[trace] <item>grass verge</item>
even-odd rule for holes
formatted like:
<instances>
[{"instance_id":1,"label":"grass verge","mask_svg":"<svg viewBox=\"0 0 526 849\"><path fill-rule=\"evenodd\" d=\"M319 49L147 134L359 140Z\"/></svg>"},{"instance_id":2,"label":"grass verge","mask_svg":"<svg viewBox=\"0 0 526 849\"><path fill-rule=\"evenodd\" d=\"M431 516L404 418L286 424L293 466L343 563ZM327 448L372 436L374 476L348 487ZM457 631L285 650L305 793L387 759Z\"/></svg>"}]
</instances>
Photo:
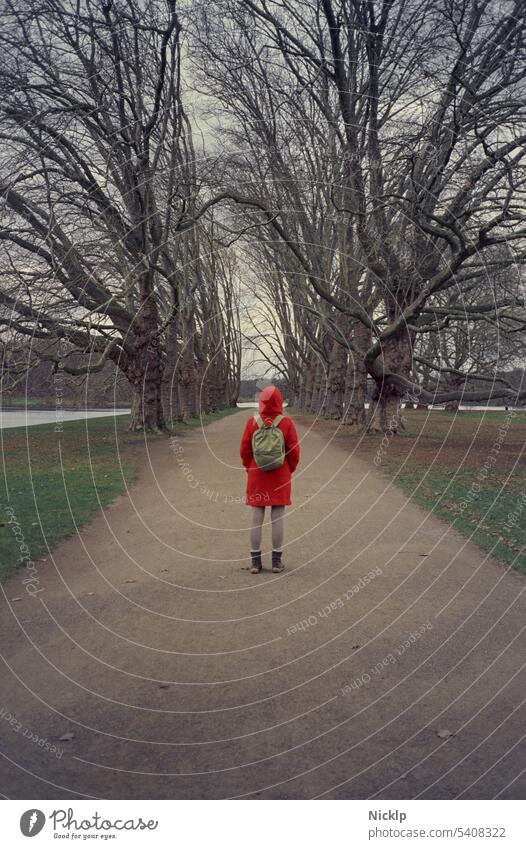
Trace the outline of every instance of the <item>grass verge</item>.
<instances>
[{"instance_id":1,"label":"grass verge","mask_svg":"<svg viewBox=\"0 0 526 849\"><path fill-rule=\"evenodd\" d=\"M128 433L129 416L111 416L63 423L60 432L56 432L54 424L41 425L0 430L3 461L0 483L0 580L18 566L43 556L60 540L72 534L125 490L135 479L145 437L143 433ZM176 431L204 425L238 411L234 408L177 423ZM148 442L166 439L165 434L148 436Z\"/></svg>"}]
</instances>

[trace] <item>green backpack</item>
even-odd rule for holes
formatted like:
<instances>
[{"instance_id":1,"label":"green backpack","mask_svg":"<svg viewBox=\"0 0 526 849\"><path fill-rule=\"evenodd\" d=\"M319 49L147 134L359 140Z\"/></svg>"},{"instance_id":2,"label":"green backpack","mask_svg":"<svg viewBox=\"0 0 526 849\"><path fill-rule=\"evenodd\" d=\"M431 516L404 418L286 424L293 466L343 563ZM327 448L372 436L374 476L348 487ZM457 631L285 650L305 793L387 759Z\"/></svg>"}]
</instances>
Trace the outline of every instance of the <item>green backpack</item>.
<instances>
[{"instance_id":1,"label":"green backpack","mask_svg":"<svg viewBox=\"0 0 526 849\"><path fill-rule=\"evenodd\" d=\"M265 471L270 471L278 468L282 466L285 460L285 443L283 433L277 426L284 416L279 414L269 426L265 425L259 414L255 414L254 418L258 426L252 437L252 447L254 459L258 467Z\"/></svg>"}]
</instances>

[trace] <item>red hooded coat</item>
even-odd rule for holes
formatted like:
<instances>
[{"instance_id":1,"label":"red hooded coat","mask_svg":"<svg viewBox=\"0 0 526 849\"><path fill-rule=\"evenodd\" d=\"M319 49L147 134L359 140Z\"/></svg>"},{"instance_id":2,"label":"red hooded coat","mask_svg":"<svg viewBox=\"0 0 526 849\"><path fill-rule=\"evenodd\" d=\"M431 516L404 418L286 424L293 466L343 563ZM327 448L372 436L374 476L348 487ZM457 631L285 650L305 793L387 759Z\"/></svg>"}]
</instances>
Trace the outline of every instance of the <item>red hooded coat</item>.
<instances>
[{"instance_id":1,"label":"red hooded coat","mask_svg":"<svg viewBox=\"0 0 526 849\"><path fill-rule=\"evenodd\" d=\"M284 463L280 468L265 472L256 465L252 450L252 436L258 427L253 416L247 421L241 440L240 455L244 466L248 473L246 495L246 503L251 506L278 506L291 504L291 475L295 470L299 462L300 452L296 429L292 420L286 415L278 425L284 436L286 454ZM259 397L259 414L266 424L272 422L283 410L283 398L278 388L270 386L262 390Z\"/></svg>"}]
</instances>

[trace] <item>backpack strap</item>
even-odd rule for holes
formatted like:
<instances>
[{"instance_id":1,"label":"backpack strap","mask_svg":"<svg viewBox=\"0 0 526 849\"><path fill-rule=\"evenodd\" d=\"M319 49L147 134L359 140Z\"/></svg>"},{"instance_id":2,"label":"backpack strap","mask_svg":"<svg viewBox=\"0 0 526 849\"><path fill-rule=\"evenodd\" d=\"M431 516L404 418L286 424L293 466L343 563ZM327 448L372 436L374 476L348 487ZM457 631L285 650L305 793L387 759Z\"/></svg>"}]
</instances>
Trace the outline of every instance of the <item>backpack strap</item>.
<instances>
[{"instance_id":1,"label":"backpack strap","mask_svg":"<svg viewBox=\"0 0 526 849\"><path fill-rule=\"evenodd\" d=\"M259 428L264 428L266 427L259 413L258 413L253 416L255 421ZM277 427L283 418L284 418L284 414L279 414L269 426L270 427Z\"/></svg>"}]
</instances>

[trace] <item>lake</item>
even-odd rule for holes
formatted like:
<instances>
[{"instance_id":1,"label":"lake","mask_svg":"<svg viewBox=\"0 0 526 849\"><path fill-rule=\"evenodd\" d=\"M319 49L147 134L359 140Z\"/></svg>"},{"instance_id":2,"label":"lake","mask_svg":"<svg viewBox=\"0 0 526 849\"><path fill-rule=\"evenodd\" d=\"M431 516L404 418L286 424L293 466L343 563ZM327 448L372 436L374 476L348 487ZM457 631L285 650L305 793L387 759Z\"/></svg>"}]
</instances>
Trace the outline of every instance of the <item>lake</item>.
<instances>
[{"instance_id":1,"label":"lake","mask_svg":"<svg viewBox=\"0 0 526 849\"><path fill-rule=\"evenodd\" d=\"M0 429L4 429L37 425L82 420L100 417L118 415L124 415L129 414L130 409L102 410L28 410L22 409L18 410L0 409Z\"/></svg>"}]
</instances>

